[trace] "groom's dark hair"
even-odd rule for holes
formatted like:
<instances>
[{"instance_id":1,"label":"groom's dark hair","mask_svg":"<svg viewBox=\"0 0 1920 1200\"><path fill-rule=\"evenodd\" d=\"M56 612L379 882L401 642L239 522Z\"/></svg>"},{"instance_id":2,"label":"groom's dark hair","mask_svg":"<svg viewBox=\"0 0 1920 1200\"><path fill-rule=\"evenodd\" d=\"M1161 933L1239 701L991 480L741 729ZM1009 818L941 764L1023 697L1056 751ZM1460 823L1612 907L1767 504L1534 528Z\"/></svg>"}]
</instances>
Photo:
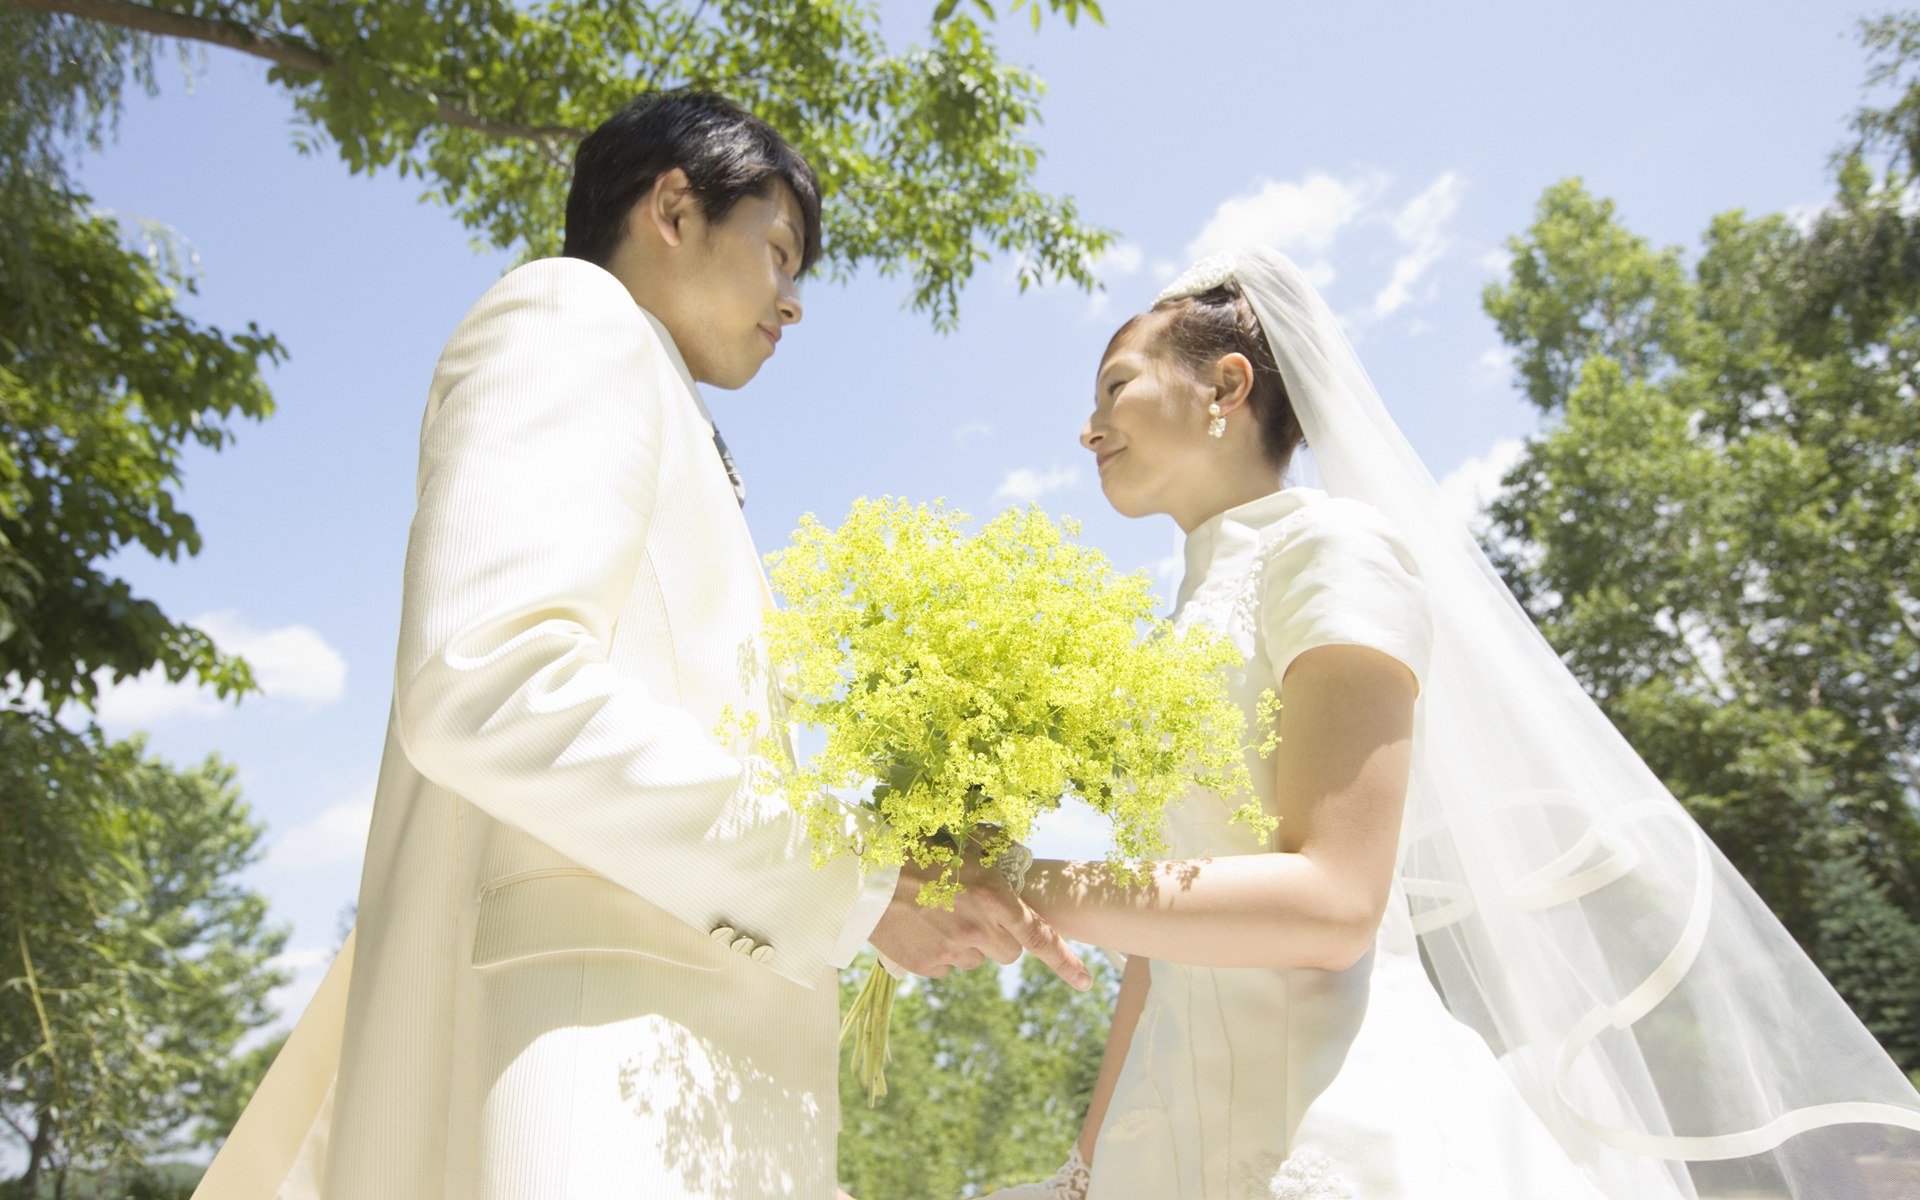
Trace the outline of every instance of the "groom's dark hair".
<instances>
[{"instance_id":1,"label":"groom's dark hair","mask_svg":"<svg viewBox=\"0 0 1920 1200\"><path fill-rule=\"evenodd\" d=\"M777 183L786 183L798 200L804 219L801 273L805 273L819 258L822 247L819 187L811 166L772 126L718 94L681 91L646 93L633 100L583 139L576 152L567 204L563 255L607 266L624 235L628 214L662 174L678 166L687 173L693 198L708 221L721 221L743 198L770 196Z\"/></svg>"}]
</instances>

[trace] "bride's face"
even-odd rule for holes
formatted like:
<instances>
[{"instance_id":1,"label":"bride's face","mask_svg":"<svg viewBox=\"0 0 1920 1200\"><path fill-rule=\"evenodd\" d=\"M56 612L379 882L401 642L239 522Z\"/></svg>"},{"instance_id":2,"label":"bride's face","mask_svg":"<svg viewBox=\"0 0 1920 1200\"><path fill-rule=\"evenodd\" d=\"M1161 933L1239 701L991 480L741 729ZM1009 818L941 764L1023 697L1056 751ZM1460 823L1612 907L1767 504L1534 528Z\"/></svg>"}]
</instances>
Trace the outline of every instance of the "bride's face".
<instances>
[{"instance_id":1,"label":"bride's face","mask_svg":"<svg viewBox=\"0 0 1920 1200\"><path fill-rule=\"evenodd\" d=\"M1103 493L1116 510L1129 518L1181 511L1181 498L1220 466L1217 456L1210 457L1206 407L1215 392L1165 350L1163 335L1172 313L1150 312L1130 325L1111 345L1096 375L1094 409L1080 435L1081 444L1094 454Z\"/></svg>"}]
</instances>

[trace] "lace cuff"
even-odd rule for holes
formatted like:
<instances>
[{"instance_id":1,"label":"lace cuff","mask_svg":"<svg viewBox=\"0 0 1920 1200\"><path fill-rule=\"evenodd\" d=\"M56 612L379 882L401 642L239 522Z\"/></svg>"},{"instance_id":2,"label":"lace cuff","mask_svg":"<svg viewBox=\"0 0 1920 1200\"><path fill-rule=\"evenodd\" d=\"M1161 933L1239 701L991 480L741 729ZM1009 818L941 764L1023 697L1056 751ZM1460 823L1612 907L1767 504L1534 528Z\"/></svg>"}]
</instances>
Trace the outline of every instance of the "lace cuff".
<instances>
[{"instance_id":1,"label":"lace cuff","mask_svg":"<svg viewBox=\"0 0 1920 1200\"><path fill-rule=\"evenodd\" d=\"M1085 1200L1090 1184L1090 1167L1081 1155L1076 1142L1070 1151L1067 1160L1052 1177L1045 1181L1020 1185L995 1191L985 1200Z\"/></svg>"},{"instance_id":2,"label":"lace cuff","mask_svg":"<svg viewBox=\"0 0 1920 1200\"><path fill-rule=\"evenodd\" d=\"M1090 1167L1080 1152L1077 1140L1070 1150L1067 1160L1048 1182L1054 1193L1063 1200L1085 1200L1090 1184Z\"/></svg>"}]
</instances>

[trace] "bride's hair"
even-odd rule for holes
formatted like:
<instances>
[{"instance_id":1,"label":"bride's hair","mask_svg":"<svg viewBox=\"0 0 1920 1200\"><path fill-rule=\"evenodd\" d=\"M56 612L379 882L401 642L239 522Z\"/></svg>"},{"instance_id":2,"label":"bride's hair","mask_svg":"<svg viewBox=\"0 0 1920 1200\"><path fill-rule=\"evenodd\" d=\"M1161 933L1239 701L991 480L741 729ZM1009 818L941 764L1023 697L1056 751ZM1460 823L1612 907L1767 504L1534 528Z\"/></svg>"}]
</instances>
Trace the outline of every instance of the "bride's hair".
<instances>
[{"instance_id":1,"label":"bride's hair","mask_svg":"<svg viewBox=\"0 0 1920 1200\"><path fill-rule=\"evenodd\" d=\"M1237 285L1231 281L1204 292L1156 304L1149 313L1173 313L1161 336L1166 348L1191 370L1206 371L1228 353L1244 354L1255 371L1248 402L1259 426L1263 454L1276 468L1284 468L1305 438L1282 376L1256 315ZM1110 347L1147 314L1135 315L1114 334Z\"/></svg>"}]
</instances>

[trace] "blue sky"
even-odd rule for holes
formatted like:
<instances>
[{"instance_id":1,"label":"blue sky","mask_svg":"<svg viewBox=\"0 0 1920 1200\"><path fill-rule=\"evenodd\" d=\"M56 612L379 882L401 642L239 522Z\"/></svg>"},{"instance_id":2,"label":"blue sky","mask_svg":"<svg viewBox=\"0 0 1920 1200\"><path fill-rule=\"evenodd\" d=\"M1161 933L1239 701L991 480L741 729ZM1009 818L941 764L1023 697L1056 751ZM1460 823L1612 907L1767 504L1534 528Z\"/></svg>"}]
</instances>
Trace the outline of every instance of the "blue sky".
<instances>
[{"instance_id":1,"label":"blue sky","mask_svg":"<svg viewBox=\"0 0 1920 1200\"><path fill-rule=\"evenodd\" d=\"M1826 162L1859 98L1864 65L1851 30L1867 7L1828 3L1423 4L1163 3L1107 0L1107 26L1002 30L1003 51L1047 80L1041 181L1120 234L1101 297L1055 288L1018 295L1010 262L991 263L965 293L959 332L943 336L901 306L903 287L873 275L808 287L805 320L748 389L707 395L749 484L748 519L763 549L779 547L803 511L834 521L857 495L942 496L977 515L1028 498L1083 520L1086 536L1126 568L1147 568L1170 595L1177 534L1169 520L1127 521L1108 511L1075 434L1091 401L1091 373L1110 331L1195 254L1232 241L1269 240L1313 267L1411 441L1466 510L1538 420L1516 393L1479 295L1549 183L1578 174L1650 240L1691 247L1715 212L1807 210L1827 196ZM102 209L171 226L194 250L202 281L186 310L229 330L254 321L286 342L292 357L269 376L281 411L221 454L189 457L184 499L206 538L204 553L177 566L128 555L116 564L144 592L251 658L267 692L235 708L192 690L143 681L109 692L101 716L112 733L149 730L155 750L185 764L213 752L236 764L255 812L270 824L271 853L249 876L294 930L287 961L300 975L282 999L297 1013L334 943L337 914L353 898L387 708L420 414L435 356L463 313L511 261L475 250L449 212L419 201L416 182L350 177L336 159L296 154L291 109L254 61L209 50L194 81L164 70L159 97L132 99L114 145L83 160L77 175ZM1098 852L1093 828L1071 814L1038 839L1040 853ZM889 37L911 39L933 4L886 4Z\"/></svg>"}]
</instances>

